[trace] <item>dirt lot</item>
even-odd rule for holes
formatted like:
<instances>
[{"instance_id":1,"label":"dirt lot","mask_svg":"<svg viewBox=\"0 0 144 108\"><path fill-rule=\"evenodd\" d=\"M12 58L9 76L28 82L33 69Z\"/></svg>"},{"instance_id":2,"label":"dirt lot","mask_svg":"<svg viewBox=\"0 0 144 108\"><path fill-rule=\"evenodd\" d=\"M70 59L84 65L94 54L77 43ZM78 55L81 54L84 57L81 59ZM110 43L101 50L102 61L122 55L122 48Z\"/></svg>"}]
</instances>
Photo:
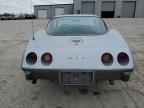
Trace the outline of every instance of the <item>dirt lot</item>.
<instances>
[{"instance_id":1,"label":"dirt lot","mask_svg":"<svg viewBox=\"0 0 144 108\"><path fill-rule=\"evenodd\" d=\"M103 81L99 82L98 86L101 94L94 94L93 90L96 90L96 87L89 87L88 93L84 94L79 91L77 87L68 87L66 88L58 86L55 82L51 82L46 80L38 80L37 85L33 85L29 82L25 80L24 74L21 70L21 60L24 48L25 48L28 41L31 36L32 32L31 27L31 21L0 21L0 108L144 108L144 19L107 19L106 22L109 28L115 28L119 30L124 36L129 45L133 50L135 55L136 61L136 68L129 82L125 83L121 81L116 81L114 85L109 85L107 81ZM35 20L34 23L34 31L44 28L48 21L40 20Z\"/></svg>"}]
</instances>

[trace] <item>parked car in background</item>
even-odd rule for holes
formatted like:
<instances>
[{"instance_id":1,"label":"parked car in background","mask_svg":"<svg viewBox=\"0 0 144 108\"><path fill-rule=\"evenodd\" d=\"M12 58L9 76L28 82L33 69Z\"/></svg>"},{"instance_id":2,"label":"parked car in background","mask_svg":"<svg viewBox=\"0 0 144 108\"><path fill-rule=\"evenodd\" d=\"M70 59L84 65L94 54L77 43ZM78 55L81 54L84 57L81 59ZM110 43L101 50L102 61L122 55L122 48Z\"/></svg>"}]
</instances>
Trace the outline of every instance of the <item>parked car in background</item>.
<instances>
[{"instance_id":1,"label":"parked car in background","mask_svg":"<svg viewBox=\"0 0 144 108\"><path fill-rule=\"evenodd\" d=\"M36 19L36 16L31 14L32 15L27 15L26 14L25 19Z\"/></svg>"},{"instance_id":2,"label":"parked car in background","mask_svg":"<svg viewBox=\"0 0 144 108\"><path fill-rule=\"evenodd\" d=\"M13 14L5 13L0 15L0 20L13 20L13 19L15 15Z\"/></svg>"},{"instance_id":3,"label":"parked car in background","mask_svg":"<svg viewBox=\"0 0 144 108\"><path fill-rule=\"evenodd\" d=\"M15 15L13 19L15 20L19 20L20 19L20 15Z\"/></svg>"},{"instance_id":4,"label":"parked car in background","mask_svg":"<svg viewBox=\"0 0 144 108\"><path fill-rule=\"evenodd\" d=\"M22 14L18 15L17 13L17 15L5 13L5 14L0 15L0 20L19 20L32 19L36 19L36 16L32 14Z\"/></svg>"},{"instance_id":5,"label":"parked car in background","mask_svg":"<svg viewBox=\"0 0 144 108\"><path fill-rule=\"evenodd\" d=\"M1 20L8 20L7 16L1 16Z\"/></svg>"}]
</instances>

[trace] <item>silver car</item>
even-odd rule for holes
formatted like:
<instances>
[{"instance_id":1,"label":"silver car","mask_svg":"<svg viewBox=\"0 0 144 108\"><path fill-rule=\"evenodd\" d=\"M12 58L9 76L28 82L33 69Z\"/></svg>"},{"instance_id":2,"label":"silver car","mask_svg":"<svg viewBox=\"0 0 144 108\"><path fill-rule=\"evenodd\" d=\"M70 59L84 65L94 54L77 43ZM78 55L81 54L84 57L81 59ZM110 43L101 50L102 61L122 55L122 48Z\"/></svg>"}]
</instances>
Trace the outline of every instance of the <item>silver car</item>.
<instances>
[{"instance_id":1,"label":"silver car","mask_svg":"<svg viewBox=\"0 0 144 108\"><path fill-rule=\"evenodd\" d=\"M50 20L46 28L35 33L33 37L29 42L25 50L22 62L22 69L24 72L27 80L32 80L33 83L36 83L36 79L40 79L57 80L60 85L94 85L99 80L107 80L111 82L117 80L128 81L132 72L134 69L134 61L132 53L127 44L120 33L113 29L109 30L105 23L100 17L93 15L64 15L60 16L57 16Z\"/></svg>"}]
</instances>

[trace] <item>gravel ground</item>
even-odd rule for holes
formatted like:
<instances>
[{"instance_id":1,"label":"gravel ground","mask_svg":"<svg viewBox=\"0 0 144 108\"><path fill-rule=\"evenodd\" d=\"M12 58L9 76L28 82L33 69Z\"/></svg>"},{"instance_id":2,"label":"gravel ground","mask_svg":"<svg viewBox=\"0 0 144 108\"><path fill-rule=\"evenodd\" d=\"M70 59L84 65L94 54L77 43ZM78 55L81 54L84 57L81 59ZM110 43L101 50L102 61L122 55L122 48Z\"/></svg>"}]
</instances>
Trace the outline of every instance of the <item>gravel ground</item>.
<instances>
[{"instance_id":1,"label":"gravel ground","mask_svg":"<svg viewBox=\"0 0 144 108\"><path fill-rule=\"evenodd\" d=\"M90 87L89 86L88 91L81 91L78 89L82 87L60 87L56 82L52 82L45 80L38 80L37 84L33 85L29 82L25 80L24 74L21 69L21 60L24 49L26 46L28 41L32 34L31 24L31 20L19 21L0 21L0 108L144 108L144 19L105 19L106 23L107 23L109 28L115 28L121 32L124 36L129 45L133 50L135 55L136 63L136 68L134 72L131 77L130 81L127 83L120 81L116 81L114 85L109 85L108 81L102 81L98 83L98 86L100 93L95 92L97 91L96 86ZM34 32L45 27L48 21L46 20L34 20Z\"/></svg>"}]
</instances>

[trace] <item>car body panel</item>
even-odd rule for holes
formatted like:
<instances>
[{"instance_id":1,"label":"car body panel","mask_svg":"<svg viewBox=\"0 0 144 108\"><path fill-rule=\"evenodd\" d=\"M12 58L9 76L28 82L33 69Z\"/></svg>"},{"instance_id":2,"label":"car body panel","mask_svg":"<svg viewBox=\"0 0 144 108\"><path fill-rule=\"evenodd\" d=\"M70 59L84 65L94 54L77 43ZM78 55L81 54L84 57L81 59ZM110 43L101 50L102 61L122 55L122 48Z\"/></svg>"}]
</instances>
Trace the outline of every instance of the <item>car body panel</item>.
<instances>
[{"instance_id":1,"label":"car body panel","mask_svg":"<svg viewBox=\"0 0 144 108\"><path fill-rule=\"evenodd\" d=\"M22 64L23 69L24 68L35 69L82 69L87 70L91 69L96 70L104 70L111 69L109 70L126 69L131 69L134 67L134 63L132 54L128 47L128 46L120 34L115 30L111 30L104 34L105 35L91 36L48 36L48 35L45 30L42 30L35 34L35 40L30 40L30 41L26 50L25 51L24 59L29 52L36 52L38 59L37 63L34 65L30 65L24 60ZM125 66L120 65L117 61L117 54L121 52L125 52L129 55L130 59L129 65ZM113 55L114 59L113 65L109 66L104 65L101 61L101 57L103 53L108 52L109 52ZM41 56L46 52L48 52L52 54L54 59L52 63L48 66L42 64L41 61ZM83 43L80 45L75 45L71 43L71 39L76 38L76 37L82 39Z\"/></svg>"}]
</instances>

